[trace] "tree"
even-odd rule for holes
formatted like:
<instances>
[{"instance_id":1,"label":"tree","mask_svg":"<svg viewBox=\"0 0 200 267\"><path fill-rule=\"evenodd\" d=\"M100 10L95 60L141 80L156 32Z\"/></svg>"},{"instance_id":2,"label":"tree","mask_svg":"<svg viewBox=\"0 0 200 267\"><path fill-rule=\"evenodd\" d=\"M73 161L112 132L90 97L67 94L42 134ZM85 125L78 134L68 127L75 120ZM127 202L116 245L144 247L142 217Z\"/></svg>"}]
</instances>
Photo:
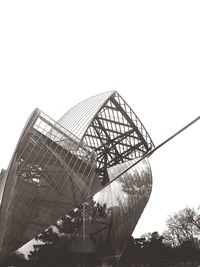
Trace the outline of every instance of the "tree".
<instances>
[{"instance_id":1,"label":"tree","mask_svg":"<svg viewBox=\"0 0 200 267\"><path fill-rule=\"evenodd\" d=\"M170 244L173 247L181 246L183 243L192 244L195 246L196 241L200 236L200 207L196 209L188 207L168 217L167 222L166 220L167 229L163 234L166 243Z\"/></svg>"},{"instance_id":2,"label":"tree","mask_svg":"<svg viewBox=\"0 0 200 267\"><path fill-rule=\"evenodd\" d=\"M35 266L40 267L40 266L45 267L46 266L51 267L58 266L60 267L67 266L71 267L77 265L81 261L83 257L85 262L89 261L92 262L94 256L101 256L109 252L109 242L106 241L110 233L109 229L109 224L112 218L112 212L106 207L106 203L102 205L91 198L90 200L84 203L84 210L82 205L81 205L73 210L47 229L37 236L36 239L42 242L33 246L34 250L30 252L28 256L30 261L29 263L31 267ZM87 246L88 249L92 242L96 247L96 251L94 255L91 253L84 253L83 245ZM85 231L84 240L83 237L83 222L85 222L87 231ZM73 242L76 246L76 253L73 253Z\"/></svg>"},{"instance_id":3,"label":"tree","mask_svg":"<svg viewBox=\"0 0 200 267\"><path fill-rule=\"evenodd\" d=\"M145 240L144 247L153 248L159 248L163 246L163 236L159 235L160 234L156 231L154 232L145 234L142 236Z\"/></svg>"},{"instance_id":4,"label":"tree","mask_svg":"<svg viewBox=\"0 0 200 267\"><path fill-rule=\"evenodd\" d=\"M129 264L133 263L133 262L138 264L138 266L142 266L141 265L146 263L152 266L165 266L165 261L166 263L169 258L171 258L172 252L173 249L169 246L163 243L163 237L159 233L155 231L156 232L148 233L144 234L141 238L131 238L123 256L122 260L126 265L123 266L129 266Z\"/></svg>"},{"instance_id":5,"label":"tree","mask_svg":"<svg viewBox=\"0 0 200 267\"><path fill-rule=\"evenodd\" d=\"M21 252L17 251L16 252L12 254L0 263L0 267L7 267L11 266L16 267L25 267L27 266L27 262L28 262L25 257Z\"/></svg>"},{"instance_id":6,"label":"tree","mask_svg":"<svg viewBox=\"0 0 200 267\"><path fill-rule=\"evenodd\" d=\"M197 235L200 235L200 206L195 210L194 208L189 208L188 206L185 210L185 214L187 219L194 227L194 229Z\"/></svg>"}]
</instances>

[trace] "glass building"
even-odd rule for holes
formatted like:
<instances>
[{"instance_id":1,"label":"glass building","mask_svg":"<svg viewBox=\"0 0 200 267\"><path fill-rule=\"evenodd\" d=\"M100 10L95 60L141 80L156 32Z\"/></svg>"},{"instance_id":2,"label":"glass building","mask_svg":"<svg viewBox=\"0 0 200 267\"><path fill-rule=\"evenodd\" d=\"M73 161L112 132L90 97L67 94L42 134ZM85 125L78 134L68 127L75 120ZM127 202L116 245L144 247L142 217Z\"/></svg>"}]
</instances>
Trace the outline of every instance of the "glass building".
<instances>
[{"instance_id":1,"label":"glass building","mask_svg":"<svg viewBox=\"0 0 200 267\"><path fill-rule=\"evenodd\" d=\"M98 259L120 258L133 231L149 199L152 186L152 175L150 165L145 155L155 146L140 120L120 95L115 91L111 91L90 98L76 105L63 115L57 123L44 113L37 109L31 115L22 132L8 168L0 173L0 259L16 250L53 224L64 231L67 243L66 250L73 255L83 254L97 255Z\"/></svg>"}]
</instances>

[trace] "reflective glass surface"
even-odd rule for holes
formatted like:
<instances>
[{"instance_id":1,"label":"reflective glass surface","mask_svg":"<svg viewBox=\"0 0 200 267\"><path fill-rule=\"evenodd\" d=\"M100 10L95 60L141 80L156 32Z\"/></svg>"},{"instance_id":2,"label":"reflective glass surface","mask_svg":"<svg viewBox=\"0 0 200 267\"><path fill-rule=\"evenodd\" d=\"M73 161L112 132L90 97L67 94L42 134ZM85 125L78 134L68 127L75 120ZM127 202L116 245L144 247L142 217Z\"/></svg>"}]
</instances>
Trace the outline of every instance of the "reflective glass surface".
<instances>
[{"instance_id":1,"label":"reflective glass surface","mask_svg":"<svg viewBox=\"0 0 200 267\"><path fill-rule=\"evenodd\" d=\"M111 91L89 98L70 109L57 123L38 109L33 112L24 129L18 143L7 171L0 174L0 257L14 251L43 231L64 215L63 219L58 222L57 227L66 236L68 252L95 253L102 255L121 255L126 243L134 228L150 196L152 180L150 167L148 161L144 160L133 167L132 166L152 149L154 145L144 126L130 107L116 91Z\"/></svg>"},{"instance_id":2,"label":"reflective glass surface","mask_svg":"<svg viewBox=\"0 0 200 267\"><path fill-rule=\"evenodd\" d=\"M44 229L56 221L67 212L80 203L94 190L100 187L96 178L96 154L85 144L47 116L37 109L32 115L25 128L20 139L10 165L7 171L1 179L2 183L6 180L6 183L1 203L0 218L0 247L4 252L13 251L20 247L31 239Z\"/></svg>"},{"instance_id":3,"label":"reflective glass surface","mask_svg":"<svg viewBox=\"0 0 200 267\"><path fill-rule=\"evenodd\" d=\"M2 198L5 185L6 179L6 174L5 176L6 171L4 170L2 170L0 174L0 204L2 199Z\"/></svg>"},{"instance_id":4,"label":"reflective glass surface","mask_svg":"<svg viewBox=\"0 0 200 267\"><path fill-rule=\"evenodd\" d=\"M99 257L112 256L120 256L125 248L128 239L132 233L149 198L151 192L152 182L151 170L149 165L148 160L143 160L104 188L88 200L65 216L62 220L58 221L57 226L60 232L65 235L67 241L65 241L68 252L97 253ZM128 167L126 164L120 165L115 167L115 170L110 170L110 174L114 175L114 171L124 170ZM133 163L132 161L129 165Z\"/></svg>"}]
</instances>

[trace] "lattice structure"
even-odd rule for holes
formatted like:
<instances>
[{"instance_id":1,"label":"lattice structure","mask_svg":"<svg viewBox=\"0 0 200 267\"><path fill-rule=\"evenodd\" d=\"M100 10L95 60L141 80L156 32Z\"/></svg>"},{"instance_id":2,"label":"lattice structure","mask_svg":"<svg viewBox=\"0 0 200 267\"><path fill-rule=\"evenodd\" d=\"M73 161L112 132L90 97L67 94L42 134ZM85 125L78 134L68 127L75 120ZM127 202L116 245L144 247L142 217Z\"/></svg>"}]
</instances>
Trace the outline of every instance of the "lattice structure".
<instances>
[{"instance_id":1,"label":"lattice structure","mask_svg":"<svg viewBox=\"0 0 200 267\"><path fill-rule=\"evenodd\" d=\"M146 205L150 195L152 187L152 178L150 166L148 160L144 160L105 187L85 202L66 215L62 222L58 221L58 228L67 236L66 245L67 249L66 252L80 253L84 251L86 253L97 253L103 257L110 256L120 257L134 228L138 221L143 210ZM134 162L132 161L123 163L110 168L108 172L111 179L124 170Z\"/></svg>"},{"instance_id":2,"label":"lattice structure","mask_svg":"<svg viewBox=\"0 0 200 267\"><path fill-rule=\"evenodd\" d=\"M101 252L101 255L120 255L124 248L127 240L131 234L150 196L152 182L151 171L148 160L144 160L133 168L129 168L154 147L153 143L146 130L138 118L128 105L116 91L112 91L95 96L80 103L71 109L57 122L53 120L38 109L33 112L24 129L18 143L7 171L0 174L0 205L0 258L20 247L63 216L67 218L66 227L73 232L66 233L69 239L68 252L76 251ZM79 224L74 225L73 222L78 220Z\"/></svg>"},{"instance_id":3,"label":"lattice structure","mask_svg":"<svg viewBox=\"0 0 200 267\"><path fill-rule=\"evenodd\" d=\"M75 136L61 126L39 110L36 110L30 118L23 132L12 159L10 166L5 174L6 176L6 184L1 205L0 216L1 248L4 251L14 251L35 236L42 230L53 223L60 217L84 200L91 192L91 190L95 190L100 187L96 180L96 154L85 144Z\"/></svg>"},{"instance_id":4,"label":"lattice structure","mask_svg":"<svg viewBox=\"0 0 200 267\"><path fill-rule=\"evenodd\" d=\"M116 91L101 94L86 100L77 105L64 115L58 122L74 133L79 135L79 137L83 139L83 141L96 151L98 156L97 161L97 170L100 180L103 185L108 182L107 168L126 161L139 158L149 151L154 147L153 143L146 130L136 115L124 100ZM73 124L69 124L72 120ZM77 114L79 118L76 118Z\"/></svg>"}]
</instances>

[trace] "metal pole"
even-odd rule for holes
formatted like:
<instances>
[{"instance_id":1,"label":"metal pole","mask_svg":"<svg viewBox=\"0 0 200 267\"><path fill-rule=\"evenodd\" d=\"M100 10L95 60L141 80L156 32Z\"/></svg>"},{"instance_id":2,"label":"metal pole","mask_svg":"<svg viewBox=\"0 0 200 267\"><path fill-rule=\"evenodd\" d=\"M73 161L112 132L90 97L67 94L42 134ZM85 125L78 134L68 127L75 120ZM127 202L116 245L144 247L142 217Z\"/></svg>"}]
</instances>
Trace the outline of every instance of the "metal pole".
<instances>
[{"instance_id":1,"label":"metal pole","mask_svg":"<svg viewBox=\"0 0 200 267\"><path fill-rule=\"evenodd\" d=\"M87 201L93 196L104 188L110 184L118 178L125 173L130 169L146 158L150 156L157 150L164 145L170 141L182 132L191 126L195 123L200 119L200 116L198 116L198 117L182 128L170 137L168 138L153 149L147 153L145 154L139 159L134 163L127 168L127 169L123 171L119 174L113 179L107 183L102 187L85 199L85 201Z\"/></svg>"},{"instance_id":2,"label":"metal pole","mask_svg":"<svg viewBox=\"0 0 200 267\"><path fill-rule=\"evenodd\" d=\"M82 243L82 254L83 252L82 259L82 266L85 267L85 239L86 235L85 231L86 221L86 217L85 219L86 214L85 205L85 201L82 205L83 211L83 227L82 236L83 234Z\"/></svg>"}]
</instances>

